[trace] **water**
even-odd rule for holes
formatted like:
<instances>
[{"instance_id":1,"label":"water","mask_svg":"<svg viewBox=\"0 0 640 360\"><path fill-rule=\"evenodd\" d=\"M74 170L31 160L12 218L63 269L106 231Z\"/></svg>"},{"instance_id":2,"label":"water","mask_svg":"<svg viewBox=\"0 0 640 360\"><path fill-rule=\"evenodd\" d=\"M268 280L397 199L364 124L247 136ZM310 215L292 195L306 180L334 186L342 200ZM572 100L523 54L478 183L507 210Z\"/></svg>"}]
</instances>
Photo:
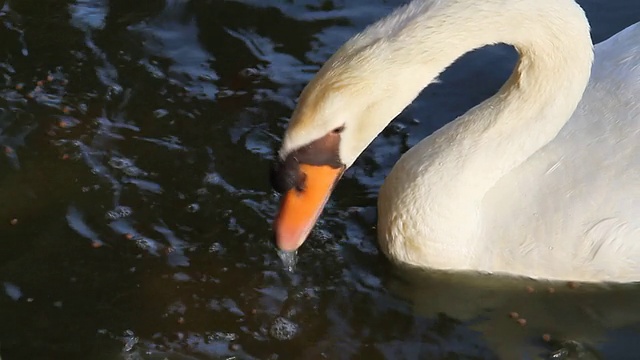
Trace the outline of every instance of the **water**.
<instances>
[{"instance_id":1,"label":"water","mask_svg":"<svg viewBox=\"0 0 640 360\"><path fill-rule=\"evenodd\" d=\"M548 357L555 353L567 357L638 358L640 315L638 287L578 288L516 280L419 273L393 268L379 252L375 240L375 200L381 182L401 153L428 134L494 92L507 77L516 56L507 46L489 47L463 58L442 76L442 83L431 87L378 137L339 184L316 229L292 262L283 264L271 241L270 224L279 201L268 185L268 169L299 91L328 56L348 37L402 2L398 0L299 1L109 0L2 1L0 16L0 310L0 358L9 359L479 359ZM582 0L592 24L594 40L599 41L640 19L638 0ZM513 311L527 321L524 326L508 316Z\"/></svg>"},{"instance_id":2,"label":"water","mask_svg":"<svg viewBox=\"0 0 640 360\"><path fill-rule=\"evenodd\" d=\"M283 251L278 249L277 252L283 263L283 266L289 271L294 271L297 260L297 251L287 252L289 251Z\"/></svg>"}]
</instances>

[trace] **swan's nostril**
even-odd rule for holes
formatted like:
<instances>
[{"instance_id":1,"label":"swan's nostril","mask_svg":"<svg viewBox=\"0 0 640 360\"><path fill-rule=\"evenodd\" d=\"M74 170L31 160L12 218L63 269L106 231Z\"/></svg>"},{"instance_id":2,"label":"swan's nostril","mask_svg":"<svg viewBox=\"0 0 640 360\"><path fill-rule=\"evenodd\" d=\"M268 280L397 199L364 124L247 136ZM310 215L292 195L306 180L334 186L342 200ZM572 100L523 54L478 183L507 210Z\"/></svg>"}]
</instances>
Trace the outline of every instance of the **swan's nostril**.
<instances>
[{"instance_id":1,"label":"swan's nostril","mask_svg":"<svg viewBox=\"0 0 640 360\"><path fill-rule=\"evenodd\" d=\"M320 166L326 165L335 169L344 168L344 165L341 161L339 155L340 133L344 130L344 126L340 126L322 137L287 154L285 159L280 158L274 162L270 170L270 180L272 188L279 193L283 194L292 189L302 192L306 189L307 176L301 169L301 164Z\"/></svg>"},{"instance_id":2,"label":"swan's nostril","mask_svg":"<svg viewBox=\"0 0 640 360\"><path fill-rule=\"evenodd\" d=\"M277 192L283 194L292 189L295 188L301 192L304 187L305 174L301 172L299 164L295 158L290 156L284 161L278 161L271 166L270 175L271 187Z\"/></svg>"},{"instance_id":3,"label":"swan's nostril","mask_svg":"<svg viewBox=\"0 0 640 360\"><path fill-rule=\"evenodd\" d=\"M292 186L287 183L287 179L283 174L283 162L279 161L271 165L270 174L270 180L272 188L277 192L282 194L286 192Z\"/></svg>"},{"instance_id":4,"label":"swan's nostril","mask_svg":"<svg viewBox=\"0 0 640 360\"><path fill-rule=\"evenodd\" d=\"M305 190L306 186L306 177L307 179L306 173L300 171L299 170L296 179L296 183L295 187L297 191L301 192Z\"/></svg>"}]
</instances>

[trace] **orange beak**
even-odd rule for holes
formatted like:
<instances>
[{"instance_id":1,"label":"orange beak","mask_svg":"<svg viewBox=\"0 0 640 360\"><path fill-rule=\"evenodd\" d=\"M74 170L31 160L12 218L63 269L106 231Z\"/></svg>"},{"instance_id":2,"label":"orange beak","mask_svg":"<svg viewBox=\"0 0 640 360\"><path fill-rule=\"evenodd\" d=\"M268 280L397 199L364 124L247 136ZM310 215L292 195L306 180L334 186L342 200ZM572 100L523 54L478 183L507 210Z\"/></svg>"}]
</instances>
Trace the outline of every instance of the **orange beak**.
<instances>
[{"instance_id":1,"label":"orange beak","mask_svg":"<svg viewBox=\"0 0 640 360\"><path fill-rule=\"evenodd\" d=\"M336 168L326 165L316 165L300 164L300 171L304 173L306 177L304 189L300 190L293 188L284 194L279 211L274 223L276 242L279 249L286 251L295 251L300 247L310 233L325 205L335 185L344 171L344 167Z\"/></svg>"}]
</instances>

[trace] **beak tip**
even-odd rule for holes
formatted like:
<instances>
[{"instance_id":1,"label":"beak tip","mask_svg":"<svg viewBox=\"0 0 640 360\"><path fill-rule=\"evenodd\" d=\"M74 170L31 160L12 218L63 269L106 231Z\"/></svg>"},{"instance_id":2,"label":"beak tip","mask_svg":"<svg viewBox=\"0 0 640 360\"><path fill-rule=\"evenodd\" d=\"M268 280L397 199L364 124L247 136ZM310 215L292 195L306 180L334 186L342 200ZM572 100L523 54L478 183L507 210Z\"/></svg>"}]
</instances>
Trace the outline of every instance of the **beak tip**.
<instances>
[{"instance_id":1,"label":"beak tip","mask_svg":"<svg viewBox=\"0 0 640 360\"><path fill-rule=\"evenodd\" d=\"M305 242L326 203L333 187L342 174L343 168L335 168L328 166L323 166L299 164L306 180L304 190L291 189L284 193L280 206L273 225L276 247L285 252L294 252Z\"/></svg>"},{"instance_id":2,"label":"beak tip","mask_svg":"<svg viewBox=\"0 0 640 360\"><path fill-rule=\"evenodd\" d=\"M301 241L299 236L294 236L294 234L284 234L279 231L276 226L274 237L274 242L278 249L285 252L295 252L302 244L304 240Z\"/></svg>"},{"instance_id":3,"label":"beak tip","mask_svg":"<svg viewBox=\"0 0 640 360\"><path fill-rule=\"evenodd\" d=\"M280 250L286 253L292 253L298 250L299 247L295 246L291 247L284 246L281 244L277 243L276 245L278 248Z\"/></svg>"}]
</instances>

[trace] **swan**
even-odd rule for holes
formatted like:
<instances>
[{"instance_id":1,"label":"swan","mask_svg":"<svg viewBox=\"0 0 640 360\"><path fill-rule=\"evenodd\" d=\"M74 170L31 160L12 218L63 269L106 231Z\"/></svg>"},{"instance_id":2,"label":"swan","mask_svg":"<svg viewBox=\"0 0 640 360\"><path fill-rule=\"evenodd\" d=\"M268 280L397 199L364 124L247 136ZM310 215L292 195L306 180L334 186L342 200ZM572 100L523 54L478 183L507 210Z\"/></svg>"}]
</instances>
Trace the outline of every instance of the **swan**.
<instances>
[{"instance_id":1,"label":"swan","mask_svg":"<svg viewBox=\"0 0 640 360\"><path fill-rule=\"evenodd\" d=\"M284 193L273 225L278 248L289 252L299 248L312 229L338 179L388 123L449 65L466 52L489 44L504 43L512 45L520 55L512 75L495 95L419 142L400 158L384 181L378 196L378 239L381 250L394 263L429 269L505 274L537 279L594 282L640 282L640 23L631 26L594 47L590 39L589 26L583 10L572 0L413 0L347 41L323 66L303 90L287 128L270 177L275 190Z\"/></svg>"}]
</instances>

